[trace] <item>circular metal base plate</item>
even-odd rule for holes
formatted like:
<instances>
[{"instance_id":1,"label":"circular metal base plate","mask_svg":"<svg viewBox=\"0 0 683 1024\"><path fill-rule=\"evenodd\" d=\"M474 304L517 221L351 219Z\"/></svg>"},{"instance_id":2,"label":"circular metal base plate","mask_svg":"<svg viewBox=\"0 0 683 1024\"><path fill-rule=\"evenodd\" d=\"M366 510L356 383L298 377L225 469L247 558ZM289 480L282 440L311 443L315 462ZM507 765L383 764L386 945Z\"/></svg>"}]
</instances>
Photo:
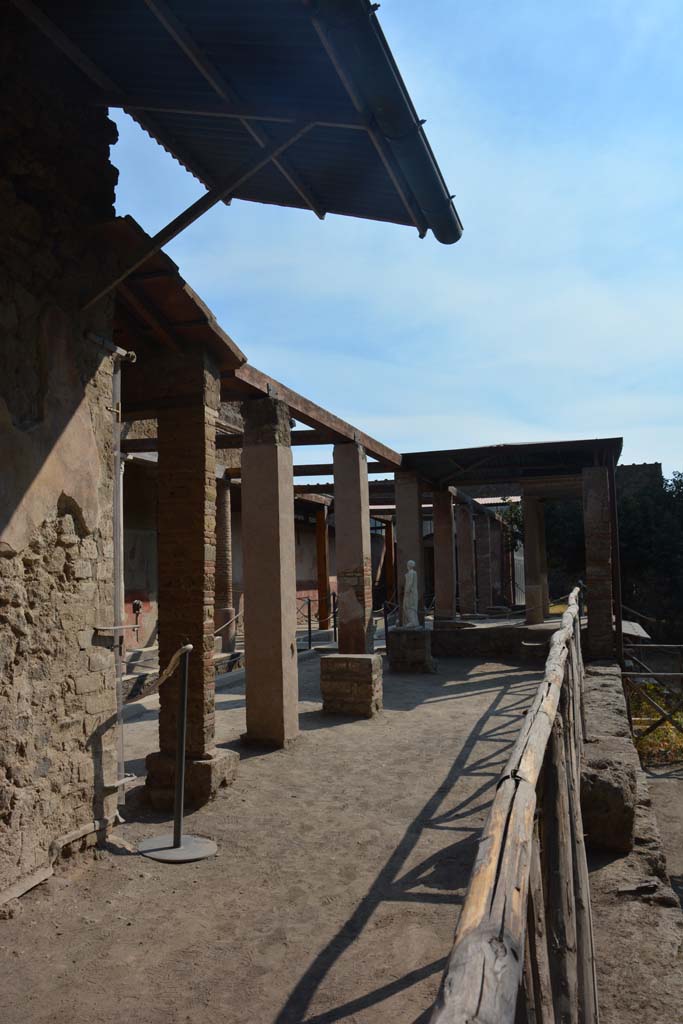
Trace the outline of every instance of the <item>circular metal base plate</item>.
<instances>
[{"instance_id":1,"label":"circular metal base plate","mask_svg":"<svg viewBox=\"0 0 683 1024\"><path fill-rule=\"evenodd\" d=\"M217 851L217 844L212 840L206 838L189 835L183 835L180 847L173 847L173 834L150 837L141 842L138 847L138 852L145 856L159 861L180 863L201 860L215 855Z\"/></svg>"}]
</instances>

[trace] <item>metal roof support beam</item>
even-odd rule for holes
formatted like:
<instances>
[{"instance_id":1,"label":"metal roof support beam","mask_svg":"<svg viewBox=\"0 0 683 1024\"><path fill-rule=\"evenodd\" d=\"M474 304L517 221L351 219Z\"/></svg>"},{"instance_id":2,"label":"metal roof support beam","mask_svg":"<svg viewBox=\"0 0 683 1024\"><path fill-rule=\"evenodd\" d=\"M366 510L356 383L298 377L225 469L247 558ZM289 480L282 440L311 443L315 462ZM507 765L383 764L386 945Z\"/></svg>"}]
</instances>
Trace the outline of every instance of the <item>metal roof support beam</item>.
<instances>
[{"instance_id":1,"label":"metal roof support beam","mask_svg":"<svg viewBox=\"0 0 683 1024\"><path fill-rule=\"evenodd\" d=\"M56 47L78 67L80 71L103 91L108 97L107 106L122 106L123 90L82 52L55 23L50 20L31 0L11 0L15 7L43 33ZM201 181L205 182L210 179L205 170L195 162L183 159L184 166ZM159 132L152 118L138 116L136 120L153 136L159 138Z\"/></svg>"},{"instance_id":2,"label":"metal roof support beam","mask_svg":"<svg viewBox=\"0 0 683 1024\"><path fill-rule=\"evenodd\" d=\"M312 106L297 110L285 109L274 110L270 113L255 109L240 103L229 103L217 98L214 105L205 101L195 103L189 100L185 100L168 103L141 95L116 93L92 100L93 105L122 109L135 112L166 113L209 118L289 124L305 121L315 121L318 127L367 132L367 124L360 116L355 120L331 120L328 112Z\"/></svg>"},{"instance_id":3,"label":"metal roof support beam","mask_svg":"<svg viewBox=\"0 0 683 1024\"><path fill-rule=\"evenodd\" d=\"M185 28L163 0L144 0L145 4L222 100L231 104L239 103L239 97L222 75L214 66L193 40ZM291 186L320 220L324 219L325 213L312 195L310 189L302 183L298 175L287 166L286 161L273 157L272 162ZM272 143L266 132L252 124L246 118L240 117L239 121L261 148L266 148Z\"/></svg>"},{"instance_id":4,"label":"metal roof support beam","mask_svg":"<svg viewBox=\"0 0 683 1024\"><path fill-rule=\"evenodd\" d=\"M128 276L202 215L227 196L256 173L276 156L283 152L314 127L313 122L300 127L286 140L263 151L259 159L231 180L208 191L151 238L149 243L125 270L84 304L83 309L87 309L122 283Z\"/></svg>"},{"instance_id":5,"label":"metal roof support beam","mask_svg":"<svg viewBox=\"0 0 683 1024\"><path fill-rule=\"evenodd\" d=\"M410 196L401 175L396 166L385 140L377 130L368 124L367 129L368 135L379 156L410 219L422 238L427 234L428 226L424 216ZM342 67L323 21L312 13L311 22L338 76L354 106L362 117L364 114L364 104Z\"/></svg>"}]
</instances>

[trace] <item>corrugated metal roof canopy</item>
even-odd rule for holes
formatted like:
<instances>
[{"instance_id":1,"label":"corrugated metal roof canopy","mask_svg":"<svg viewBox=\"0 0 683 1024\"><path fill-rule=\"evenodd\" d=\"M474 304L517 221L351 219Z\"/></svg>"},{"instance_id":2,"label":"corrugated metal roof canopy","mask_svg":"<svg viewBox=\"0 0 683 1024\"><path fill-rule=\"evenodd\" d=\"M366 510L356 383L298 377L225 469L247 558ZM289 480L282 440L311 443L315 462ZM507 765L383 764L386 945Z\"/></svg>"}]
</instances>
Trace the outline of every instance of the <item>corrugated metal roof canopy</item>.
<instances>
[{"instance_id":1,"label":"corrugated metal roof canopy","mask_svg":"<svg viewBox=\"0 0 683 1024\"><path fill-rule=\"evenodd\" d=\"M592 439L518 444L504 444L464 449L411 453L403 455L402 468L410 469L442 487L453 486L465 488L486 484L506 483L518 480L538 480L555 477L577 476L584 467L595 465L610 465L612 460L616 463L620 456L623 444L623 438Z\"/></svg>"},{"instance_id":2,"label":"corrugated metal roof canopy","mask_svg":"<svg viewBox=\"0 0 683 1024\"><path fill-rule=\"evenodd\" d=\"M97 87L96 101L126 109L156 139L210 189L232 180L272 148L285 143L301 126L314 125L225 197L310 209L322 216L327 212L416 226L422 235L430 228L442 243L458 240L463 228L369 0L113 0L14 0L15 4L73 60Z\"/></svg>"}]
</instances>

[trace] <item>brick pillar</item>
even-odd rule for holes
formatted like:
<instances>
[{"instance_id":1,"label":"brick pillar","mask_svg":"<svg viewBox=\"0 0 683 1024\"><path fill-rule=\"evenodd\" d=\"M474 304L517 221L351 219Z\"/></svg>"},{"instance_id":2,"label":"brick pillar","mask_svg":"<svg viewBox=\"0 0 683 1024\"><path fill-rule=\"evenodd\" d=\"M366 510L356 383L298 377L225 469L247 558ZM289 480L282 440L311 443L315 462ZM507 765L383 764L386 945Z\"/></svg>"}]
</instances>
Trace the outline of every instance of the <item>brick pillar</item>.
<instances>
[{"instance_id":1,"label":"brick pillar","mask_svg":"<svg viewBox=\"0 0 683 1024\"><path fill-rule=\"evenodd\" d=\"M450 491L435 490L433 496L435 603L435 619L454 620L456 613L455 588L455 538L453 501Z\"/></svg>"},{"instance_id":2,"label":"brick pillar","mask_svg":"<svg viewBox=\"0 0 683 1024\"><path fill-rule=\"evenodd\" d=\"M318 624L320 629L330 629L331 607L330 578L329 569L329 545L328 512L327 507L323 506L316 510L316 560L318 599Z\"/></svg>"},{"instance_id":3,"label":"brick pillar","mask_svg":"<svg viewBox=\"0 0 683 1024\"><path fill-rule=\"evenodd\" d=\"M394 539L394 526L393 521L389 520L385 522L384 532L385 530L385 578L386 600L391 602L396 600L395 542Z\"/></svg>"},{"instance_id":4,"label":"brick pillar","mask_svg":"<svg viewBox=\"0 0 683 1024\"><path fill-rule=\"evenodd\" d=\"M195 359L184 366L184 377L190 393L178 407L158 411L158 564L159 658L162 671L180 645L190 642L194 649L190 657L187 732L186 801L197 806L214 796L217 789L234 778L238 756L232 751L217 751L214 746L214 716L215 676L213 658L216 504L215 455L215 427L219 398L219 377L210 363ZM172 807L177 721L178 674L160 689L159 752L147 756L147 790L153 805L160 807Z\"/></svg>"},{"instance_id":5,"label":"brick pillar","mask_svg":"<svg viewBox=\"0 0 683 1024\"><path fill-rule=\"evenodd\" d=\"M422 500L420 479L414 473L405 471L396 471L395 476L396 529L397 539L397 561L396 570L399 596L398 601L401 612L401 622L404 618L402 610L407 562L413 559L418 582L418 614L420 622L424 622L424 575L423 552Z\"/></svg>"},{"instance_id":6,"label":"brick pillar","mask_svg":"<svg viewBox=\"0 0 683 1024\"><path fill-rule=\"evenodd\" d=\"M526 617L527 624L538 624L544 621L541 553L539 532L540 528L539 503L538 498L523 496L525 595Z\"/></svg>"},{"instance_id":7,"label":"brick pillar","mask_svg":"<svg viewBox=\"0 0 683 1024\"><path fill-rule=\"evenodd\" d=\"M456 508L456 527L459 609L461 615L469 615L475 612L476 608L475 573L474 535L473 515L471 507L464 503L457 503Z\"/></svg>"},{"instance_id":8,"label":"brick pillar","mask_svg":"<svg viewBox=\"0 0 683 1024\"><path fill-rule=\"evenodd\" d=\"M583 494L583 509L586 562L586 578L588 613L588 655L593 658L609 658L614 656L612 559L610 507L608 469L604 467L587 467L582 472Z\"/></svg>"},{"instance_id":9,"label":"brick pillar","mask_svg":"<svg viewBox=\"0 0 683 1024\"><path fill-rule=\"evenodd\" d=\"M489 522L491 563L490 561L491 575L492 605L501 605L503 601L503 575L504 571L503 562L503 530L501 520L492 517Z\"/></svg>"},{"instance_id":10,"label":"brick pillar","mask_svg":"<svg viewBox=\"0 0 683 1024\"><path fill-rule=\"evenodd\" d=\"M537 507L539 522L538 532L539 538L541 582L542 591L543 611L544 617L548 616L550 611L548 579L546 537L545 516L545 502L539 499Z\"/></svg>"},{"instance_id":11,"label":"brick pillar","mask_svg":"<svg viewBox=\"0 0 683 1024\"><path fill-rule=\"evenodd\" d=\"M475 539L476 561L477 593L477 608L480 613L486 613L492 602L491 544L490 519L488 515L480 514L475 516Z\"/></svg>"},{"instance_id":12,"label":"brick pillar","mask_svg":"<svg viewBox=\"0 0 683 1024\"><path fill-rule=\"evenodd\" d=\"M244 443L242 455L242 544L243 558L247 728L244 741L284 748L298 736L298 675L296 641L296 581L293 477L289 414L287 405L275 399L265 398L243 403L244 425Z\"/></svg>"},{"instance_id":13,"label":"brick pillar","mask_svg":"<svg viewBox=\"0 0 683 1024\"><path fill-rule=\"evenodd\" d=\"M372 611L372 577L368 478L366 453L355 443L342 443L334 445L335 546L338 605L338 648L340 654L361 654L372 653L373 644Z\"/></svg>"},{"instance_id":14,"label":"brick pillar","mask_svg":"<svg viewBox=\"0 0 683 1024\"><path fill-rule=\"evenodd\" d=\"M231 484L229 476L225 476L217 482L216 531L216 583L215 606L215 623L216 629L234 619L235 613L233 602L231 505ZM233 622L221 632L221 647L224 652L232 652L235 648L235 623Z\"/></svg>"},{"instance_id":15,"label":"brick pillar","mask_svg":"<svg viewBox=\"0 0 683 1024\"><path fill-rule=\"evenodd\" d=\"M505 523L501 523L501 539L502 551L501 560L501 590L503 603L513 605L514 603L514 554L512 550L512 534L510 528Z\"/></svg>"}]
</instances>

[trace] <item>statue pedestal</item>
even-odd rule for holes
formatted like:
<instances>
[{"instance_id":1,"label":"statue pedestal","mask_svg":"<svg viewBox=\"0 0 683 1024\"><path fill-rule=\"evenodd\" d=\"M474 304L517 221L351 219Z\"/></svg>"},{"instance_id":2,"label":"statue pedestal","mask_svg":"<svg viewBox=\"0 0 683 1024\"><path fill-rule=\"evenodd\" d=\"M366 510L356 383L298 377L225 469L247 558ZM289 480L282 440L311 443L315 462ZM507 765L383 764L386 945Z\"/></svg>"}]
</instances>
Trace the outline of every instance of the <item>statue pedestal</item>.
<instances>
[{"instance_id":1,"label":"statue pedestal","mask_svg":"<svg viewBox=\"0 0 683 1024\"><path fill-rule=\"evenodd\" d=\"M438 664L431 654L431 644L432 632L422 627L413 627L397 626L390 628L388 633L387 652L391 671L402 673L436 673Z\"/></svg>"}]
</instances>

